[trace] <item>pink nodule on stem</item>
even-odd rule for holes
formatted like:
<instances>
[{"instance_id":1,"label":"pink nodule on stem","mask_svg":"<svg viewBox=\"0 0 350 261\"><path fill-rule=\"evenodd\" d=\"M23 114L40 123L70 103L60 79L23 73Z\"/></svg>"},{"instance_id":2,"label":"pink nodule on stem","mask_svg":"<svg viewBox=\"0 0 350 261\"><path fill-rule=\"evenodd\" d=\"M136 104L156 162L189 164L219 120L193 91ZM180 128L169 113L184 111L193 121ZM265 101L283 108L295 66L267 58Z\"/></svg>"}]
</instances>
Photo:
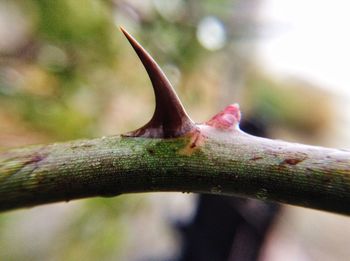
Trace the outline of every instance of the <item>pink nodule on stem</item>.
<instances>
[{"instance_id":1,"label":"pink nodule on stem","mask_svg":"<svg viewBox=\"0 0 350 261\"><path fill-rule=\"evenodd\" d=\"M216 128L224 130L228 130L233 129L237 127L240 121L241 117L241 113L238 104L232 104L228 106L223 110L214 116L208 121L205 124L213 127Z\"/></svg>"}]
</instances>

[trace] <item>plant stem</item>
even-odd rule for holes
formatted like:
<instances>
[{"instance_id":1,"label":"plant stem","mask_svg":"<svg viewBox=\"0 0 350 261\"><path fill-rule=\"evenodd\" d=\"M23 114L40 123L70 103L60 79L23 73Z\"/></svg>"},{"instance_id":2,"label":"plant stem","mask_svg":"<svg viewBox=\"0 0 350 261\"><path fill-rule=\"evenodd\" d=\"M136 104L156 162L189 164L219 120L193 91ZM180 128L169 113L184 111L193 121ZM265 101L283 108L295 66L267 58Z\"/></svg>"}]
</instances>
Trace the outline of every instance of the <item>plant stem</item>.
<instances>
[{"instance_id":1,"label":"plant stem","mask_svg":"<svg viewBox=\"0 0 350 261\"><path fill-rule=\"evenodd\" d=\"M207 134L200 139L193 139L193 135L171 139L153 139L112 136L98 139L77 141L16 149L0 153L0 210L2 211L54 202L97 196L113 196L126 193L160 191L175 191L246 196L263 200L269 200L350 215L350 152L346 151L266 139L248 135L236 130L234 135L223 132L219 135Z\"/></svg>"}]
</instances>

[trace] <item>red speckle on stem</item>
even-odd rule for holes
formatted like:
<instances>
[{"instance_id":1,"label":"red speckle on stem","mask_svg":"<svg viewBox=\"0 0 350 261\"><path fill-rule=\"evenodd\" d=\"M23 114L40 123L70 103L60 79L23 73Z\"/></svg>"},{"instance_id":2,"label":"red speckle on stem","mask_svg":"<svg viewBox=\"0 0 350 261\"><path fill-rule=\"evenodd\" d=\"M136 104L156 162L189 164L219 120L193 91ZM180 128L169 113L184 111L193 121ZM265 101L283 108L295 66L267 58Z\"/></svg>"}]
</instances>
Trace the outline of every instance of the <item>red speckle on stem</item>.
<instances>
[{"instance_id":1,"label":"red speckle on stem","mask_svg":"<svg viewBox=\"0 0 350 261\"><path fill-rule=\"evenodd\" d=\"M190 139L186 146L182 149L180 150L180 154L183 155L189 156L196 152L196 151L200 149L200 147L204 144L206 137L203 135L199 129L196 129L187 134L187 137L190 137Z\"/></svg>"},{"instance_id":2,"label":"red speckle on stem","mask_svg":"<svg viewBox=\"0 0 350 261\"><path fill-rule=\"evenodd\" d=\"M249 160L255 161L263 159L263 157L259 156L255 156L253 157Z\"/></svg>"},{"instance_id":3,"label":"red speckle on stem","mask_svg":"<svg viewBox=\"0 0 350 261\"><path fill-rule=\"evenodd\" d=\"M282 163L282 164L295 165L296 165L304 160L305 159L297 158L291 158L289 159L285 159Z\"/></svg>"},{"instance_id":4,"label":"red speckle on stem","mask_svg":"<svg viewBox=\"0 0 350 261\"><path fill-rule=\"evenodd\" d=\"M232 104L228 106L225 109L214 116L208 121L204 124L220 129L225 130L235 129L234 128L238 127L241 117L241 113L238 104Z\"/></svg>"}]
</instances>

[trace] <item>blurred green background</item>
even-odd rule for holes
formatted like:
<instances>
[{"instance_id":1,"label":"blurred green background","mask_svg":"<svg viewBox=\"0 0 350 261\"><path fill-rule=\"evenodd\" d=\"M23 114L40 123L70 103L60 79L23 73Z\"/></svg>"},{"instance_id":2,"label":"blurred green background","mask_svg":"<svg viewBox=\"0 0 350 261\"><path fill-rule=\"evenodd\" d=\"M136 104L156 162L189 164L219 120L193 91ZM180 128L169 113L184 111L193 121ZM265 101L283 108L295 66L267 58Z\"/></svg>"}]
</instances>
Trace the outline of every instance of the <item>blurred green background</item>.
<instances>
[{"instance_id":1,"label":"blurred green background","mask_svg":"<svg viewBox=\"0 0 350 261\"><path fill-rule=\"evenodd\" d=\"M269 124L272 136L299 142L331 144L324 138L328 127L332 124L333 106L329 94L303 81L290 79L286 81L269 77L255 61L256 45L260 23L258 17L260 0L229 0L211 1L177 0L172 1L148 0L119 1L115 0L61 0L57 1L37 0L0 0L0 149L37 143L45 143L123 133L139 127L151 117L154 106L152 89L146 73L131 47L117 28L122 25L148 50L165 71L192 118L197 122L204 121L231 102L237 102L241 104L244 117L253 117L262 119ZM138 242L155 242L158 255L169 256L176 252L176 233L169 228L166 221L157 218L160 211L153 196L133 195L109 199L91 199L65 204L59 204L12 212L0 215L0 260L137 260L144 254L154 255L150 248ZM194 197L179 198L174 198L175 205L183 201L181 209L190 215ZM151 218L157 222L156 226L147 225ZM164 239L163 243L156 241L159 234ZM149 240L145 233L155 241Z\"/></svg>"}]
</instances>

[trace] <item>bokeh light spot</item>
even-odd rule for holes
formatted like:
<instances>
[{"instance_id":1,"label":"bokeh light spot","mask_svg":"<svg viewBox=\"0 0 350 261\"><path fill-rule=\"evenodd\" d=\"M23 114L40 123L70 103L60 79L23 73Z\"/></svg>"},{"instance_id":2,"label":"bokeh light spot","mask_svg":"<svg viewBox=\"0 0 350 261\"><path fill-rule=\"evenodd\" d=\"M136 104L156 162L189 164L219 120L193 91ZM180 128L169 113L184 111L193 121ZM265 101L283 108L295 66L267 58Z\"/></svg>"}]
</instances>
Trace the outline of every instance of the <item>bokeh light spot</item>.
<instances>
[{"instance_id":1,"label":"bokeh light spot","mask_svg":"<svg viewBox=\"0 0 350 261\"><path fill-rule=\"evenodd\" d=\"M212 51L218 50L222 48L225 44L227 40L226 30L224 25L218 18L211 16L207 16L200 21L197 30L197 38L201 45L205 48Z\"/></svg>"}]
</instances>

